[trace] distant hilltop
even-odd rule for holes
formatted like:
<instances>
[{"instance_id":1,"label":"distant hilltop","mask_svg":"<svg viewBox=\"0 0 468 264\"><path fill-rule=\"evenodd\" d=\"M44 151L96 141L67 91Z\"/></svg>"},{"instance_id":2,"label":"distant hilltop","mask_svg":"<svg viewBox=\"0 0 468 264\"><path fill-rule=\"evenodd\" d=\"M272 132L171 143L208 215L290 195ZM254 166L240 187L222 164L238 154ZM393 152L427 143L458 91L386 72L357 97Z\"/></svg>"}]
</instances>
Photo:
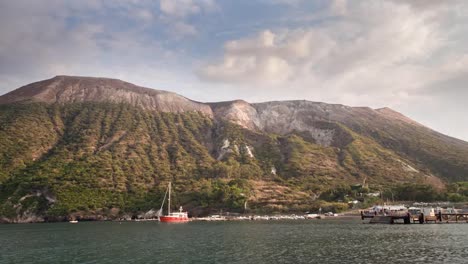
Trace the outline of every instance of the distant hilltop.
<instances>
[{"instance_id":1,"label":"distant hilltop","mask_svg":"<svg viewBox=\"0 0 468 264\"><path fill-rule=\"evenodd\" d=\"M66 76L56 76L54 78L30 84L13 91L0 97L0 104L26 101L52 103L102 102L106 101L110 102L119 103L125 102L149 110L168 112L199 111L211 116L211 110L209 106L190 100L182 96L170 92L141 87L133 84L116 79L88 77Z\"/></svg>"}]
</instances>

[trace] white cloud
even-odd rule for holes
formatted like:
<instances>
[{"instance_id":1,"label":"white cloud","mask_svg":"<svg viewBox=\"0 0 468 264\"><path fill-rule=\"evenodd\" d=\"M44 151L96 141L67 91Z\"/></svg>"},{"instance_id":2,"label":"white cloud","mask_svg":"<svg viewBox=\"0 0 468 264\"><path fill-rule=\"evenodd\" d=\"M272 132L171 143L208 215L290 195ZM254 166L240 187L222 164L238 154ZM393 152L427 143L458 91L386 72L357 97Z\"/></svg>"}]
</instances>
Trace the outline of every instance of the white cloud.
<instances>
[{"instance_id":1,"label":"white cloud","mask_svg":"<svg viewBox=\"0 0 468 264\"><path fill-rule=\"evenodd\" d=\"M199 70L198 74L203 79L216 81L268 83L269 84L286 81L295 76L298 65L304 65L307 59L323 57L324 50L316 49L310 49L314 37L318 38L325 37L318 34L315 35L310 32L302 30L288 31L276 34L268 30L259 33L255 38L243 39L229 42L225 44L225 56L221 62L206 66Z\"/></svg>"},{"instance_id":2,"label":"white cloud","mask_svg":"<svg viewBox=\"0 0 468 264\"><path fill-rule=\"evenodd\" d=\"M196 28L194 26L181 21L177 21L179 22L176 22L172 25L174 32L176 36L195 35L197 32Z\"/></svg>"},{"instance_id":3,"label":"white cloud","mask_svg":"<svg viewBox=\"0 0 468 264\"><path fill-rule=\"evenodd\" d=\"M154 20L154 16L152 12L150 10L144 9L138 9L140 10L135 10L135 16L140 19L147 22L150 22Z\"/></svg>"},{"instance_id":4,"label":"white cloud","mask_svg":"<svg viewBox=\"0 0 468 264\"><path fill-rule=\"evenodd\" d=\"M409 0L411 1L405 0L390 0L396 3L407 5L420 10L421 9L425 9L429 8L440 7L446 5L456 4L457 1L452 0L451 2L447 1L435 0Z\"/></svg>"},{"instance_id":5,"label":"white cloud","mask_svg":"<svg viewBox=\"0 0 468 264\"><path fill-rule=\"evenodd\" d=\"M200 6L192 0L160 0L160 8L163 13L167 15L175 16L180 17L186 17L186 16L200 12Z\"/></svg>"},{"instance_id":6,"label":"white cloud","mask_svg":"<svg viewBox=\"0 0 468 264\"><path fill-rule=\"evenodd\" d=\"M331 11L332 14L339 15L345 15L347 12L347 0L332 0L330 7Z\"/></svg>"},{"instance_id":7,"label":"white cloud","mask_svg":"<svg viewBox=\"0 0 468 264\"><path fill-rule=\"evenodd\" d=\"M112 11L112 21L105 19L108 10L101 1L91 1L89 6L85 0L80 6L74 2L69 4L61 1L50 1L48 5L27 1L1 2L0 7L0 40L0 94L31 82L61 74L117 77L124 77L131 81L139 77L143 72L154 80L159 80L164 76L168 76L168 65L173 59L176 50L168 50L162 47L161 41L145 33L147 23L151 23L153 13L149 10L142 9L139 1L127 2L112 2L120 7ZM129 28L118 26L123 21L136 22L134 27ZM69 23L69 21L79 21L79 23Z\"/></svg>"},{"instance_id":8,"label":"white cloud","mask_svg":"<svg viewBox=\"0 0 468 264\"><path fill-rule=\"evenodd\" d=\"M343 0L331 1L329 12L331 16L341 14L340 19L334 19L314 26L295 28L270 29L260 32L255 36L229 41L224 46L224 55L220 60L209 62L196 71L200 79L207 82L223 82L248 87L253 81L257 90L274 94L276 90L285 90L300 97L351 104L377 106L382 105L397 106L402 103L420 99L421 90L432 83L448 78L464 68L452 66L452 62L447 62L447 45L454 42L453 36L447 36L445 20L450 15L447 10L437 5L432 9L428 7L422 11L398 2L382 1L362 2L350 4Z\"/></svg>"},{"instance_id":9,"label":"white cloud","mask_svg":"<svg viewBox=\"0 0 468 264\"><path fill-rule=\"evenodd\" d=\"M163 15L161 16L162 21L168 25L170 30L172 30L172 34L178 37L189 35L194 35L198 32L194 25L190 24L187 20L190 16L196 15L203 12L208 13L219 9L214 0L160 0L160 9Z\"/></svg>"},{"instance_id":10,"label":"white cloud","mask_svg":"<svg viewBox=\"0 0 468 264\"><path fill-rule=\"evenodd\" d=\"M304 1L305 0L260 0L260 1L265 3L268 4L285 5L292 6L299 6L300 3Z\"/></svg>"},{"instance_id":11,"label":"white cloud","mask_svg":"<svg viewBox=\"0 0 468 264\"><path fill-rule=\"evenodd\" d=\"M206 12L210 12L218 8L214 0L160 0L160 8L163 13L167 15L181 17L186 17L190 15L200 13L202 10Z\"/></svg>"}]
</instances>

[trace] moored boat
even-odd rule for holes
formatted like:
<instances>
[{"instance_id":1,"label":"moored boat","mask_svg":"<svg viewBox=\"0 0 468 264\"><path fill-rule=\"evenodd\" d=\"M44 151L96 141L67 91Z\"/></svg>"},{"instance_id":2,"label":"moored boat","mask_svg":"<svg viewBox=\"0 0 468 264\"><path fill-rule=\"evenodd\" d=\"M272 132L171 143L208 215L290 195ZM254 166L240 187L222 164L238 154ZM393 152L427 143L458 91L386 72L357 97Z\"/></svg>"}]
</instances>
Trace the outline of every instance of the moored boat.
<instances>
[{"instance_id":1,"label":"moored boat","mask_svg":"<svg viewBox=\"0 0 468 264\"><path fill-rule=\"evenodd\" d=\"M187 222L189 221L188 214L187 212L184 212L182 206L180 206L179 211L180 212L171 212L171 182L169 182L168 187L168 188L164 197L163 202L161 206L160 212L163 212L162 211L166 197L167 194L168 196L168 204L167 215L163 215L159 216L159 220L160 222L173 223L182 223Z\"/></svg>"}]
</instances>

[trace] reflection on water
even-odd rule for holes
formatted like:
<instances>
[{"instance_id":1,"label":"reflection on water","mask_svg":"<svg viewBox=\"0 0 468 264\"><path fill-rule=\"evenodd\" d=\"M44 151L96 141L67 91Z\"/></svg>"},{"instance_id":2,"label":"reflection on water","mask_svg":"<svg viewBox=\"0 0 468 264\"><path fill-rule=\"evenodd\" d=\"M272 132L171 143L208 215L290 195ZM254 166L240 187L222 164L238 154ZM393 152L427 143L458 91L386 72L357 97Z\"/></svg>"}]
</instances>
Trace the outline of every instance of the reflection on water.
<instances>
[{"instance_id":1,"label":"reflection on water","mask_svg":"<svg viewBox=\"0 0 468 264\"><path fill-rule=\"evenodd\" d=\"M78 263L309 263L313 262L332 263L435 263L447 262L454 263L468 263L468 224L363 225L358 219L337 220L214 222L193 222L186 224L166 224L155 222L92 222L75 224L63 223L46 224L0 225L0 263L55 263L59 262Z\"/></svg>"}]
</instances>

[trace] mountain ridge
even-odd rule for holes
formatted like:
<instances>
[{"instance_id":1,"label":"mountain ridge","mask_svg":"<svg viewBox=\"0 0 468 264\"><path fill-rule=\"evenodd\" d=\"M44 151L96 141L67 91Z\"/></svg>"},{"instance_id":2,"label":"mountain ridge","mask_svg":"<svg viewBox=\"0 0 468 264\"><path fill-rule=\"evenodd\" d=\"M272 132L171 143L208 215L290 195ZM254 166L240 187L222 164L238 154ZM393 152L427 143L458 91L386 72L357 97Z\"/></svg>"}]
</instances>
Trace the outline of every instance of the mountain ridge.
<instances>
[{"instance_id":1,"label":"mountain ridge","mask_svg":"<svg viewBox=\"0 0 468 264\"><path fill-rule=\"evenodd\" d=\"M0 97L0 222L19 222L57 220L78 216L84 219L115 219L151 209L163 198L165 182L172 180L179 196L179 203L196 215L215 209L244 210L247 203L251 209L266 211L306 211L320 198L332 202L342 201L350 197L359 198L349 186L361 185L361 192L389 190L398 197L405 197L405 189L397 186L416 186L414 190L422 193L422 199L437 199L432 190L457 192L462 189L450 189L452 185L460 181L468 181L468 143L436 132L388 108L374 109L300 100L251 103L241 100L213 103L199 103L170 92L152 90L114 79L58 76L48 80L27 85Z\"/></svg>"},{"instance_id":2,"label":"mountain ridge","mask_svg":"<svg viewBox=\"0 0 468 264\"><path fill-rule=\"evenodd\" d=\"M367 107L353 107L340 104L328 104L323 102L319 102L304 100L291 100L250 103L244 100L240 99L218 102L198 102L172 92L139 86L118 79L101 77L72 76L58 75L52 78L36 82L26 85L0 96L0 104L6 104L18 102L32 101L50 103L63 103L93 101L101 102L105 101L116 102L126 102L144 109L169 112L194 111L199 111L211 117L215 115L214 110L222 108L226 111L232 110L225 108L236 107L242 105L245 111L252 113L255 108L255 111L263 105L282 104L299 104L304 103L312 105L325 107L325 108L362 110L371 112L374 111L410 123L423 126L417 122L392 109L386 107L374 109ZM254 124L243 124L241 118L235 117L236 111L230 111L230 113L224 113L231 121L238 122L241 126L245 125L247 128L254 129ZM136 96L122 94L112 95L104 91L99 92L99 90L105 90L111 88L116 92L123 90L129 93L139 95L143 98Z\"/></svg>"},{"instance_id":3,"label":"mountain ridge","mask_svg":"<svg viewBox=\"0 0 468 264\"><path fill-rule=\"evenodd\" d=\"M195 111L200 111L212 117L211 109L205 105L182 96L175 93L162 90L158 90L139 86L118 79L95 77L69 76L59 75L55 77L23 86L4 95L0 96L0 104L6 104L15 102L32 101L50 103L66 103L91 101L100 102L108 101L117 103L126 102L144 109L168 112Z\"/></svg>"},{"instance_id":4,"label":"mountain ridge","mask_svg":"<svg viewBox=\"0 0 468 264\"><path fill-rule=\"evenodd\" d=\"M374 109L368 107L360 106L353 107L341 104L329 104L322 102L303 100L278 100L262 102L250 103L242 99L238 99L216 102L201 102L192 100L173 92L140 86L115 78L79 76L58 75L49 79L39 81L28 84L6 93L0 96L0 104L5 104L17 102L23 102L28 100L49 103L61 103L81 101L103 101L99 94L92 94L99 98L81 96L76 100L80 93L72 94L73 98L60 97L66 91L51 91L46 88L51 88L48 83L52 85L52 89L65 85L61 82L69 82L69 85L76 86L83 82L88 82L87 87L76 87L79 91L90 87L88 86L97 86L97 88L105 89L107 84L116 90L126 90L130 92L155 96L162 94L169 94L175 96L184 98L193 103L216 106L219 105L227 105L239 103L253 105L258 105L274 103L295 103L306 102L314 104L358 109L359 108L370 109L376 111L385 110L401 116L411 120L402 114L390 108L386 107ZM159 109L155 108L150 110L164 111L164 109ZM112 98L106 98L107 100L112 101ZM139 106L146 108L144 104Z\"/></svg>"},{"instance_id":5,"label":"mountain ridge","mask_svg":"<svg viewBox=\"0 0 468 264\"><path fill-rule=\"evenodd\" d=\"M228 101L206 103L194 101L172 92L138 86L118 79L95 77L71 76L59 75L52 78L23 86L0 97L0 104L7 104L17 102L42 102L50 104L57 103L98 102L127 103L146 110L177 113L196 111L216 120L225 120L236 124L248 130L283 135L295 132L305 132L316 143L326 147L341 140L334 140L334 133L340 130L336 124L343 124L356 132L375 139L380 144L413 159L418 163L419 159L411 156L424 155L430 159L435 153L423 151L413 142L426 143L424 150L430 149L433 142L438 141L443 151L449 156L460 155L468 155L468 142L444 135L425 126L388 107L373 109L369 107L353 107L340 104L330 104L305 100L292 100L251 103L241 99ZM413 145L409 147L404 144Z\"/></svg>"}]
</instances>

